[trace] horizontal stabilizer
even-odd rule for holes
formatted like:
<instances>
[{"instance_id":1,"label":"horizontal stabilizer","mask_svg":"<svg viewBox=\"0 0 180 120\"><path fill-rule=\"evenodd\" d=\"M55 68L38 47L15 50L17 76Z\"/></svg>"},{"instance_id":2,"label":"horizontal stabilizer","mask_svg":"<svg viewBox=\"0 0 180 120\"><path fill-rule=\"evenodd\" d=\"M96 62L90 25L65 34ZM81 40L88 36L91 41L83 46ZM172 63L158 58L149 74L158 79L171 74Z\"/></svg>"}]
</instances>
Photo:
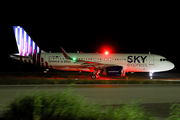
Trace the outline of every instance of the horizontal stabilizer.
<instances>
[{"instance_id":1,"label":"horizontal stabilizer","mask_svg":"<svg viewBox=\"0 0 180 120\"><path fill-rule=\"evenodd\" d=\"M14 54L10 54L10 56L18 57L23 58L28 58L32 59L32 57L30 56L23 56Z\"/></svg>"}]
</instances>

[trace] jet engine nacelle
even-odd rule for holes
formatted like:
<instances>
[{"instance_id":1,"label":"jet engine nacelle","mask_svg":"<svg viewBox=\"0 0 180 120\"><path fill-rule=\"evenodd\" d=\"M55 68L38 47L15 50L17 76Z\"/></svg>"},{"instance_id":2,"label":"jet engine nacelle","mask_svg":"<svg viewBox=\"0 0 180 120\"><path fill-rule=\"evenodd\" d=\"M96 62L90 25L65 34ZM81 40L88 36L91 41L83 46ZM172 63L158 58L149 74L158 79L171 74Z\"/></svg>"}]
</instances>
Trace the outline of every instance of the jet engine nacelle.
<instances>
[{"instance_id":1,"label":"jet engine nacelle","mask_svg":"<svg viewBox=\"0 0 180 120\"><path fill-rule=\"evenodd\" d=\"M123 74L123 67L121 66L114 66L110 67L106 67L103 71L103 74L109 76L121 76L122 78Z\"/></svg>"}]
</instances>

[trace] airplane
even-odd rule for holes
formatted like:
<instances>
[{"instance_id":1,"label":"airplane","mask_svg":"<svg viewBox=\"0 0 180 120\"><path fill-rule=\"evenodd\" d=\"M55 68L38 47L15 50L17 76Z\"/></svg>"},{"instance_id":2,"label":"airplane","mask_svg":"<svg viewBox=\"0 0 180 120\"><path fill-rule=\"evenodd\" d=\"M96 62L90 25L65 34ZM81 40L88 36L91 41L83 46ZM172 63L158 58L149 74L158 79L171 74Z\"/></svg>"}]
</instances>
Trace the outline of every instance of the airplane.
<instances>
[{"instance_id":1,"label":"airplane","mask_svg":"<svg viewBox=\"0 0 180 120\"><path fill-rule=\"evenodd\" d=\"M10 55L10 58L22 61L22 62L34 64L44 68L48 71L49 69L53 69L67 71L79 71L90 72L92 73L91 78L93 79L97 79L101 76L98 75L101 73L108 76L114 76L125 77L126 73L129 72L149 72L149 76L152 77L154 72L157 72L168 71L174 68L176 66L171 62L169 61L164 57L160 55L153 54L149 54L119 53L110 53L106 50L105 53L67 53L61 46L60 48L62 52L63 53L56 53L46 52L40 49L36 44L21 26L13 26L16 42L18 49L19 53L15 53Z\"/></svg>"}]
</instances>

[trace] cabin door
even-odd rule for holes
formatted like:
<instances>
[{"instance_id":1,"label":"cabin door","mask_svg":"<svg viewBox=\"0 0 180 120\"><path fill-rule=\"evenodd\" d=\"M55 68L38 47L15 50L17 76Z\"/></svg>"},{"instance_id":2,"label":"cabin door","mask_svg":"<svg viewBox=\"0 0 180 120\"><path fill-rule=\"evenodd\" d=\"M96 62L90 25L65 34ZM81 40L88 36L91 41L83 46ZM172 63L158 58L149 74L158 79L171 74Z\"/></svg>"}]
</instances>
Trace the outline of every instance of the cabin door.
<instances>
[{"instance_id":1,"label":"cabin door","mask_svg":"<svg viewBox=\"0 0 180 120\"><path fill-rule=\"evenodd\" d=\"M154 56L151 56L150 54L149 59L149 65L154 65Z\"/></svg>"}]
</instances>

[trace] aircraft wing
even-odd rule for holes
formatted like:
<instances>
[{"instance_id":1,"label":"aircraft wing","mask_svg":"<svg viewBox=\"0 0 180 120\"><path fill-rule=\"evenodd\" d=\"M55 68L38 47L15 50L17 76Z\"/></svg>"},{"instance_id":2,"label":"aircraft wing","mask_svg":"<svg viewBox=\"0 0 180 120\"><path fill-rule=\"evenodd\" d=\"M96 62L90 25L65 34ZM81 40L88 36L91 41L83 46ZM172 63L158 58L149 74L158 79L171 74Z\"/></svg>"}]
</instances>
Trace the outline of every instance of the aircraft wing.
<instances>
[{"instance_id":1,"label":"aircraft wing","mask_svg":"<svg viewBox=\"0 0 180 120\"><path fill-rule=\"evenodd\" d=\"M104 64L96 62L94 62L83 60L75 60L78 62L84 62L83 65L93 64L94 65L104 65Z\"/></svg>"},{"instance_id":2,"label":"aircraft wing","mask_svg":"<svg viewBox=\"0 0 180 120\"><path fill-rule=\"evenodd\" d=\"M75 60L69 56L67 54L65 50L61 47L60 48L63 54L66 59L72 60L76 62L83 62L82 66L83 65L105 65L102 63L95 62L83 60Z\"/></svg>"}]
</instances>

